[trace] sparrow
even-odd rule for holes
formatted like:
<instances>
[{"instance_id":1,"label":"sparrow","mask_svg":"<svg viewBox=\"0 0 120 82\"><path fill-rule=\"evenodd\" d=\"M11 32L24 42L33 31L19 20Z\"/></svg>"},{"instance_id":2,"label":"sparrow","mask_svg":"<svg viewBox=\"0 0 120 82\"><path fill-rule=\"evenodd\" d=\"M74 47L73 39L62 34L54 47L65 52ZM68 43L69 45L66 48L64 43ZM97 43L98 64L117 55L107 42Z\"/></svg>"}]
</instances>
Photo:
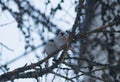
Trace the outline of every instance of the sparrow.
<instances>
[{"instance_id":1,"label":"sparrow","mask_svg":"<svg viewBox=\"0 0 120 82\"><path fill-rule=\"evenodd\" d=\"M46 43L45 48L45 53L48 55L54 54L57 50L58 52L58 49L55 44L55 41L52 39L51 39Z\"/></svg>"},{"instance_id":2,"label":"sparrow","mask_svg":"<svg viewBox=\"0 0 120 82\"><path fill-rule=\"evenodd\" d=\"M68 37L64 32L60 32L56 37L54 40L55 40L55 44L58 49L61 50L66 44L67 46L67 41Z\"/></svg>"}]
</instances>

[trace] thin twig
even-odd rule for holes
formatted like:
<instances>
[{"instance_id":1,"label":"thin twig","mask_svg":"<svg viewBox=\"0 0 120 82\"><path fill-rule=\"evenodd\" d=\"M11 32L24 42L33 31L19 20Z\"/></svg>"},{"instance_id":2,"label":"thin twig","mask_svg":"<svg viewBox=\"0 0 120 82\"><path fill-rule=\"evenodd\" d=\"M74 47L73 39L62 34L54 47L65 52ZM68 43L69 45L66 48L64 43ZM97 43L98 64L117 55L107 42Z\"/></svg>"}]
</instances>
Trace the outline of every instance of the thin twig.
<instances>
[{"instance_id":1,"label":"thin twig","mask_svg":"<svg viewBox=\"0 0 120 82\"><path fill-rule=\"evenodd\" d=\"M12 49L0 42L0 45L13 52L15 50Z\"/></svg>"},{"instance_id":2,"label":"thin twig","mask_svg":"<svg viewBox=\"0 0 120 82\"><path fill-rule=\"evenodd\" d=\"M4 27L3 26L16 22L15 21L14 19L13 21L3 24L0 25L0 27Z\"/></svg>"},{"instance_id":3,"label":"thin twig","mask_svg":"<svg viewBox=\"0 0 120 82\"><path fill-rule=\"evenodd\" d=\"M52 71L51 73L58 76L63 78L72 82L75 82L73 80L67 77L60 74L56 73Z\"/></svg>"},{"instance_id":4,"label":"thin twig","mask_svg":"<svg viewBox=\"0 0 120 82\"><path fill-rule=\"evenodd\" d=\"M103 30L109 27L111 27L116 24L120 22L117 20L115 21L114 21L106 25L101 26L96 28L96 29L93 30L88 32L82 33L77 34L76 37L78 39L82 37L84 37L84 38L91 34L92 33L101 32L99 31L103 32L100 30Z\"/></svg>"}]
</instances>

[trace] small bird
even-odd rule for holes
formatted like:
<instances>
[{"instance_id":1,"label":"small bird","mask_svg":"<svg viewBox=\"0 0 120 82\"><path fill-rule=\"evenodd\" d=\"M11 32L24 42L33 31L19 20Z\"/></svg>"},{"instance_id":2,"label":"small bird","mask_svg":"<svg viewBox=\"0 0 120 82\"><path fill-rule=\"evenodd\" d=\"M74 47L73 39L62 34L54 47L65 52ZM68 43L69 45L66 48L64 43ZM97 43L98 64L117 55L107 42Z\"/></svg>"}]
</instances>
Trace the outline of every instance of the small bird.
<instances>
[{"instance_id":1,"label":"small bird","mask_svg":"<svg viewBox=\"0 0 120 82\"><path fill-rule=\"evenodd\" d=\"M58 49L55 44L55 41L52 39L51 39L46 43L45 47L45 51L47 55L49 55L54 54L57 50L58 52Z\"/></svg>"},{"instance_id":2,"label":"small bird","mask_svg":"<svg viewBox=\"0 0 120 82\"><path fill-rule=\"evenodd\" d=\"M68 36L63 32L60 32L55 39L55 43L56 47L60 50L66 45L67 45L67 40Z\"/></svg>"}]
</instances>

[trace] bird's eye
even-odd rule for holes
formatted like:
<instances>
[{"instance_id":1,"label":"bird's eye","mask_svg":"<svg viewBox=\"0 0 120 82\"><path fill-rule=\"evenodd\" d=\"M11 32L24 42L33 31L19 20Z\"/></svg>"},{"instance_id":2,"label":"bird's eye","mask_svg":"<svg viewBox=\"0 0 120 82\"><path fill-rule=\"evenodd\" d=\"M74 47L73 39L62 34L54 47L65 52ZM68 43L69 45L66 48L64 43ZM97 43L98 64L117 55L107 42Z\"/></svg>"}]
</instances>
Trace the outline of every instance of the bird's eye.
<instances>
[{"instance_id":1,"label":"bird's eye","mask_svg":"<svg viewBox=\"0 0 120 82\"><path fill-rule=\"evenodd\" d=\"M64 36L64 33L62 32L61 31L60 36Z\"/></svg>"},{"instance_id":2,"label":"bird's eye","mask_svg":"<svg viewBox=\"0 0 120 82\"><path fill-rule=\"evenodd\" d=\"M49 42L54 42L54 40L52 39L50 39Z\"/></svg>"}]
</instances>

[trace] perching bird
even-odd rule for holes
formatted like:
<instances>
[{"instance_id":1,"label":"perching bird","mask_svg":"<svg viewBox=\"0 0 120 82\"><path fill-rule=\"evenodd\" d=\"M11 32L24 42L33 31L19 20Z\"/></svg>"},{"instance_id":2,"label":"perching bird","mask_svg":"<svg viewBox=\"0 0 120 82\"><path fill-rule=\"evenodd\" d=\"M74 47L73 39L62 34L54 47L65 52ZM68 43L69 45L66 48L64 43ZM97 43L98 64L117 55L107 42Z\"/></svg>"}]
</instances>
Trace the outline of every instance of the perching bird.
<instances>
[{"instance_id":1,"label":"perching bird","mask_svg":"<svg viewBox=\"0 0 120 82\"><path fill-rule=\"evenodd\" d=\"M51 40L49 40L47 44L45 46L45 51L47 55L49 55L54 54L57 50L58 52L58 49L55 44L55 42L52 38Z\"/></svg>"},{"instance_id":2,"label":"perching bird","mask_svg":"<svg viewBox=\"0 0 120 82\"><path fill-rule=\"evenodd\" d=\"M55 39L55 43L56 47L60 50L66 45L67 45L67 40L68 36L63 32L60 32Z\"/></svg>"}]
</instances>

